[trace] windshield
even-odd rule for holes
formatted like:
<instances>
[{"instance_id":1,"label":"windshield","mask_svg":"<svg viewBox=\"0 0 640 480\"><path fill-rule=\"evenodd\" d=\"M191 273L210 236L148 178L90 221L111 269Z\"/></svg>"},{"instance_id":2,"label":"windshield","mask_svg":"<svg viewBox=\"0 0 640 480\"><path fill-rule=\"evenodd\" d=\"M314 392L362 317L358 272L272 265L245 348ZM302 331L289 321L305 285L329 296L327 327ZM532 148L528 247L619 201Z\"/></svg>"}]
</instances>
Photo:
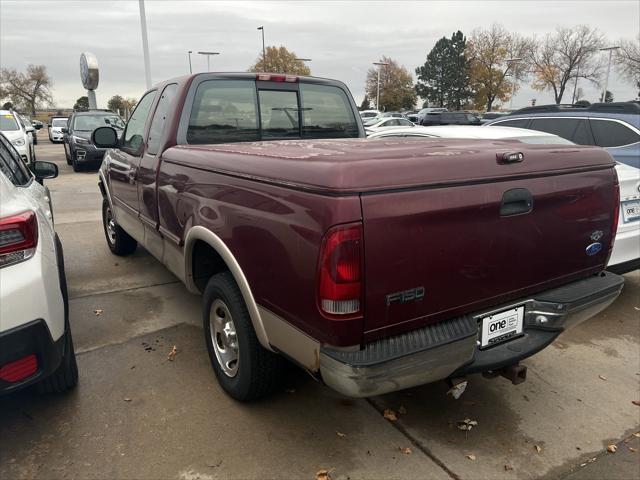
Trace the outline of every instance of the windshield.
<instances>
[{"instance_id":1,"label":"windshield","mask_svg":"<svg viewBox=\"0 0 640 480\"><path fill-rule=\"evenodd\" d=\"M124 129L124 124L121 119L121 118L116 115L81 115L75 117L74 121L73 130L84 131L92 131L98 128L106 125L111 126L117 129Z\"/></svg>"},{"instance_id":2,"label":"windshield","mask_svg":"<svg viewBox=\"0 0 640 480\"><path fill-rule=\"evenodd\" d=\"M67 123L67 118L57 118L52 120L51 125L53 127L65 127Z\"/></svg>"},{"instance_id":3,"label":"windshield","mask_svg":"<svg viewBox=\"0 0 640 480\"><path fill-rule=\"evenodd\" d=\"M13 131L20 130L14 116L9 114L0 116L0 131Z\"/></svg>"}]
</instances>

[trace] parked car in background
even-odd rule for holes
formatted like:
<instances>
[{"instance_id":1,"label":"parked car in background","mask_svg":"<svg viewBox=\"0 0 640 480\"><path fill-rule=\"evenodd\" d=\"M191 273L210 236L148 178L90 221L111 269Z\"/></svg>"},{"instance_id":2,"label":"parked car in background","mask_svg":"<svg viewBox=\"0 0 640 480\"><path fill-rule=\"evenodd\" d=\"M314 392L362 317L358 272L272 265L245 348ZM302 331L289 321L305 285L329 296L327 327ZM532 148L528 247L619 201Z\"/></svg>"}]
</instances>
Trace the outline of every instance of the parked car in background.
<instances>
[{"instance_id":1,"label":"parked car in background","mask_svg":"<svg viewBox=\"0 0 640 480\"><path fill-rule=\"evenodd\" d=\"M499 112L495 111L490 111L492 112L486 112L481 115L480 118L481 123L484 124L496 119L501 118L502 118L507 115L509 115L510 112L503 111Z\"/></svg>"},{"instance_id":2,"label":"parked car in background","mask_svg":"<svg viewBox=\"0 0 640 480\"><path fill-rule=\"evenodd\" d=\"M615 273L622 274L640 268L640 170L618 162L615 167L618 178L620 195L620 210L614 246L606 268ZM553 134L515 127L505 127L495 126L491 128L482 128L475 126L436 126L432 127L416 127L408 129L395 129L373 133L368 138L416 137L515 140L528 144L544 144L551 145L573 144L571 141Z\"/></svg>"},{"instance_id":3,"label":"parked car in background","mask_svg":"<svg viewBox=\"0 0 640 480\"><path fill-rule=\"evenodd\" d=\"M563 331L598 313L616 299L623 287L623 278L603 271L613 243L618 210L617 182L612 158L600 149L555 144L550 146L478 140L427 141L413 138L394 142L367 141L353 101L344 83L325 79L261 73L203 73L162 82L142 96L122 135L107 126L93 131L93 142L108 149L98 176L103 199L103 225L108 248L117 255L131 254L140 244L160 260L195 293L203 294L203 331L212 367L222 388L236 400L251 400L272 392L282 378L283 360L288 358L343 395L365 397L474 373L502 374L517 384L524 380L527 368L517 363L549 345ZM559 173L557 165L559 155L565 164Z\"/></svg>"},{"instance_id":4,"label":"parked car in background","mask_svg":"<svg viewBox=\"0 0 640 480\"><path fill-rule=\"evenodd\" d=\"M23 126L27 132L31 137L32 144L37 146L37 131L42 127L37 127L33 125L31 118L25 115L19 115L19 118L22 120Z\"/></svg>"},{"instance_id":5,"label":"parked car in background","mask_svg":"<svg viewBox=\"0 0 640 480\"><path fill-rule=\"evenodd\" d=\"M364 123L365 130L369 133L381 129L403 127L412 127L415 125L411 121L405 118L389 117L377 117Z\"/></svg>"},{"instance_id":6,"label":"parked car in background","mask_svg":"<svg viewBox=\"0 0 640 480\"><path fill-rule=\"evenodd\" d=\"M16 149L25 164L28 165L35 161L36 158L32 135L27 130L23 121L18 114L11 110L0 110L0 130Z\"/></svg>"},{"instance_id":7,"label":"parked car in background","mask_svg":"<svg viewBox=\"0 0 640 480\"><path fill-rule=\"evenodd\" d=\"M441 113L442 112L447 112L448 110L447 108L439 107L428 107L420 110L417 115L418 115L418 124L421 124L425 116L429 114Z\"/></svg>"},{"instance_id":8,"label":"parked car in background","mask_svg":"<svg viewBox=\"0 0 640 480\"><path fill-rule=\"evenodd\" d=\"M381 112L378 110L365 110L359 112L360 117L364 120L369 119L380 116Z\"/></svg>"},{"instance_id":9,"label":"parked car in background","mask_svg":"<svg viewBox=\"0 0 640 480\"><path fill-rule=\"evenodd\" d=\"M457 112L430 112L423 116L420 124L424 126L437 125L480 125L481 123L479 117L472 113L463 111Z\"/></svg>"},{"instance_id":10,"label":"parked car in background","mask_svg":"<svg viewBox=\"0 0 640 480\"><path fill-rule=\"evenodd\" d=\"M404 113L392 111L393 112L384 112L378 117L383 118L391 117L398 118L407 118L405 114Z\"/></svg>"},{"instance_id":11,"label":"parked car in background","mask_svg":"<svg viewBox=\"0 0 640 480\"><path fill-rule=\"evenodd\" d=\"M53 216L49 191L39 182L57 176L57 167L54 163L36 161L32 166L33 174L26 168L19 155L4 135L0 134L0 243L0 396L35 384L39 391L61 393L77 385L78 373L68 316L68 300L62 246L53 227Z\"/></svg>"},{"instance_id":12,"label":"parked car in background","mask_svg":"<svg viewBox=\"0 0 640 480\"><path fill-rule=\"evenodd\" d=\"M68 117L52 117L49 121L48 128L48 132L49 140L53 143L59 143L63 141L64 137L62 130L64 128L66 128L68 121Z\"/></svg>"},{"instance_id":13,"label":"parked car in background","mask_svg":"<svg viewBox=\"0 0 640 480\"><path fill-rule=\"evenodd\" d=\"M105 151L104 149L96 148L91 141L91 133L97 128L103 126L111 126L120 132L124 129L124 124L121 118L116 114L110 111L91 110L89 111L74 112L69 119L68 125L62 129L66 160L68 164L73 166L73 170L77 172L84 166L98 166L102 161Z\"/></svg>"},{"instance_id":14,"label":"parked car in background","mask_svg":"<svg viewBox=\"0 0 640 480\"><path fill-rule=\"evenodd\" d=\"M412 111L409 111L403 112L408 120L410 120L412 123L417 124L418 122L418 116L419 112L416 110Z\"/></svg>"},{"instance_id":15,"label":"parked car in background","mask_svg":"<svg viewBox=\"0 0 640 480\"><path fill-rule=\"evenodd\" d=\"M595 145L605 148L617 162L623 163L636 168L640 168L640 104L633 102L614 102L610 103L596 103L586 107L569 107L554 105L546 105L524 108L514 112L507 116L489 122L484 126L505 126L525 128L556 134L573 142L580 145Z\"/></svg>"},{"instance_id":16,"label":"parked car in background","mask_svg":"<svg viewBox=\"0 0 640 480\"><path fill-rule=\"evenodd\" d=\"M32 120L32 124L36 130L38 130L42 129L44 125L42 121L37 120L33 119L35 120Z\"/></svg>"}]
</instances>

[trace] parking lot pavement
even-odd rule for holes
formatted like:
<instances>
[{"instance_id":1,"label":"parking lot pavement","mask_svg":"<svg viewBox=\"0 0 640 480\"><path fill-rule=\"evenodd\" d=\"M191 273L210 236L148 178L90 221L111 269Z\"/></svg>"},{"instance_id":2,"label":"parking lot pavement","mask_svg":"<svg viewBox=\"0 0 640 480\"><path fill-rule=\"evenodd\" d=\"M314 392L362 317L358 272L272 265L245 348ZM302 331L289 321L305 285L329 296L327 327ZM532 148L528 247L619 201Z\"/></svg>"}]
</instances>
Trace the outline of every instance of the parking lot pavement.
<instances>
[{"instance_id":1,"label":"parking lot pavement","mask_svg":"<svg viewBox=\"0 0 640 480\"><path fill-rule=\"evenodd\" d=\"M78 356L80 383L76 390L65 396L38 396L28 391L0 398L0 478L313 478L319 469L330 468L333 479L360 478L572 478L638 478L638 453L630 451L640 424L640 408L631 402L640 400L640 353L639 344L640 272L629 274L623 295L608 310L565 335L544 351L524 362L529 368L527 382L514 387L505 380L471 376L467 392L457 401L445 395L446 385L436 384L366 400L347 400L293 369L287 379L286 390L255 404L239 404L229 399L218 386L211 370L202 337L199 297L192 295L161 265L142 249L126 258L112 256L105 245L100 218L101 201L95 172L74 173L65 163L62 145L50 145L42 131L37 149L38 159L58 162L61 176L47 183L52 192L57 229L64 246L70 297L71 322ZM468 418L479 423L470 432L456 429L456 422ZM381 416L385 407L395 410L400 418L392 423ZM174 344L179 351L172 362L167 357ZM618 444L617 454L606 453L608 444Z\"/></svg>"}]
</instances>

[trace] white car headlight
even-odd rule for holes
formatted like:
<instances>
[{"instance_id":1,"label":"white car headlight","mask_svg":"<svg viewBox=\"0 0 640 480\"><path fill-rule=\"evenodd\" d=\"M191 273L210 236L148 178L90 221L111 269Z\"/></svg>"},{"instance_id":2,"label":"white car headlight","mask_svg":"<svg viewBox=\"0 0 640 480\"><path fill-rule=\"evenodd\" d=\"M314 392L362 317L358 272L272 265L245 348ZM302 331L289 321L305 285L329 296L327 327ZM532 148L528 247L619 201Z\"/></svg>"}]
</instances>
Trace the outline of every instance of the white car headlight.
<instances>
[{"instance_id":1,"label":"white car headlight","mask_svg":"<svg viewBox=\"0 0 640 480\"><path fill-rule=\"evenodd\" d=\"M73 138L74 142L78 144L82 144L87 145L91 142L89 140L84 138L80 137L74 135Z\"/></svg>"},{"instance_id":2,"label":"white car headlight","mask_svg":"<svg viewBox=\"0 0 640 480\"><path fill-rule=\"evenodd\" d=\"M15 139L14 141L13 139L11 143L15 146L24 146L25 144L25 140L23 139Z\"/></svg>"}]
</instances>

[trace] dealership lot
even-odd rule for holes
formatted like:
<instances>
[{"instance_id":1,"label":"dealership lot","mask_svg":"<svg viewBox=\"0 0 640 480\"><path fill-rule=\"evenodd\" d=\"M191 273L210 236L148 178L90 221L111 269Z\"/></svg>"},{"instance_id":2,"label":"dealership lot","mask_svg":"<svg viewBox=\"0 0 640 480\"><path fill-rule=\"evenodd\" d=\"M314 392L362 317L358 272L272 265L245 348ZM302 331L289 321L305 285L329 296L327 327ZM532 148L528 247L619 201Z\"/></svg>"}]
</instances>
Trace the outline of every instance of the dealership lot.
<instances>
[{"instance_id":1,"label":"dealership lot","mask_svg":"<svg viewBox=\"0 0 640 480\"><path fill-rule=\"evenodd\" d=\"M284 391L256 404L238 404L223 394L212 373L202 337L199 297L191 295L177 279L143 249L126 258L111 255L105 243L100 217L101 200L95 172L73 173L65 161L62 145L51 145L41 131L36 152L39 160L56 161L62 174L47 184L52 191L57 229L64 246L70 297L71 318L80 372L79 388L67 396L38 396L28 391L0 399L1 478L313 478L320 469L330 469L332 478L563 478L570 475L598 478L605 470L611 478L633 478L638 475L637 438L632 435L640 429L640 378L640 272L628 273L623 294L609 309L564 336L543 352L524 362L529 368L527 382L515 387L503 379L486 380L478 376L471 378L467 392L457 401L446 395L447 386L439 383L366 400L347 400L292 368ZM466 418L479 422L471 431L461 431L455 425ZM382 416L386 408L394 411L398 419L392 422ZM606 452L608 444L619 446L615 454ZM174 344L178 354L168 359Z\"/></svg>"}]
</instances>

